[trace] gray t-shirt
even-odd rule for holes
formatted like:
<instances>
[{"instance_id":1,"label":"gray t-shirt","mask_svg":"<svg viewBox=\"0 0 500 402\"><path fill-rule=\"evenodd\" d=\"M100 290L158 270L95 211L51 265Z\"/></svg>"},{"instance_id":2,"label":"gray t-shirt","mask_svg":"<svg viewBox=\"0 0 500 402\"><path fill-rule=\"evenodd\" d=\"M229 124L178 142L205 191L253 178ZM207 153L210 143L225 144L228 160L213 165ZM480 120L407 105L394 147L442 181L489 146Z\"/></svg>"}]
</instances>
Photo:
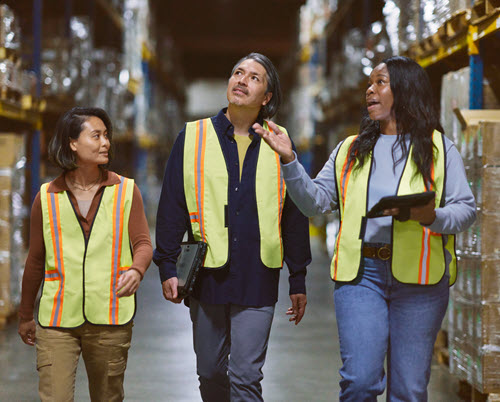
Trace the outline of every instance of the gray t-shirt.
<instances>
[{"instance_id":1,"label":"gray t-shirt","mask_svg":"<svg viewBox=\"0 0 500 402\"><path fill-rule=\"evenodd\" d=\"M429 227L433 232L445 234L455 234L464 230L474 222L476 215L476 207L473 195L467 181L463 164L459 152L451 141L445 137L446 160L445 203L443 207L436 209L436 219ZM283 172L289 194L295 203L306 216L312 216L333 211L337 207L338 201L334 171L334 161L340 146L340 143L331 154L327 162L314 180L309 177L297 159L292 162L283 166ZM404 168L404 160L394 166L392 154L393 145L398 136L381 134L374 148L374 164L369 183L368 196L368 208L374 205L381 197L396 194L398 183ZM368 219L364 241L375 243L390 243L392 219L391 217ZM394 160L398 160L401 154L401 147L396 146Z\"/></svg>"}]
</instances>

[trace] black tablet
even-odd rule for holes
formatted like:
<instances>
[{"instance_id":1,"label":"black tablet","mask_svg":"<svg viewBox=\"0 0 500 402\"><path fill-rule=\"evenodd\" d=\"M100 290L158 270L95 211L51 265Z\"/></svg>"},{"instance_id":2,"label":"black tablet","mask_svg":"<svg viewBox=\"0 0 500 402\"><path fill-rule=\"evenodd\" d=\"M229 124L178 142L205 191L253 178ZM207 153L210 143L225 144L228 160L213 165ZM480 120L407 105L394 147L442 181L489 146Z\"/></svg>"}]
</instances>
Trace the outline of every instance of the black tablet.
<instances>
[{"instance_id":1,"label":"black tablet","mask_svg":"<svg viewBox=\"0 0 500 402\"><path fill-rule=\"evenodd\" d=\"M200 241L194 242L185 242L181 243L181 252L176 263L178 282L178 291L179 297L184 297L189 295L192 291L198 273L203 264L207 249L207 243Z\"/></svg>"},{"instance_id":2,"label":"black tablet","mask_svg":"<svg viewBox=\"0 0 500 402\"><path fill-rule=\"evenodd\" d=\"M435 191L427 191L420 193L397 196L389 196L381 198L370 210L367 214L367 218L374 218L384 216L383 213L384 210L394 208L398 208L408 210L408 217L409 215L409 208L414 207L426 205L428 203L435 197ZM400 214L405 216L405 213Z\"/></svg>"}]
</instances>

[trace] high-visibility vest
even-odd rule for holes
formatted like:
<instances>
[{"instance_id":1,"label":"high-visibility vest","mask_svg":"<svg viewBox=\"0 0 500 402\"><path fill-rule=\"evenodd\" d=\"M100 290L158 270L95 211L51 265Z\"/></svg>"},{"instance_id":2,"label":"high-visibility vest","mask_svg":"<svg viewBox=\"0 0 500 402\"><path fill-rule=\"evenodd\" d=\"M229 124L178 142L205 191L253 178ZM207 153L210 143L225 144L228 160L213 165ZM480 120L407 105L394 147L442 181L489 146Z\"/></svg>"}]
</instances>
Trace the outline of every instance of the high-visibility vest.
<instances>
[{"instance_id":1,"label":"high-visibility vest","mask_svg":"<svg viewBox=\"0 0 500 402\"><path fill-rule=\"evenodd\" d=\"M352 136L343 141L335 160L335 170L341 222L331 265L331 276L334 281L351 281L356 278L362 260L363 230L367 204L367 192L371 171L372 161L370 156L361 169L353 169L353 163L348 166L349 153L356 136ZM450 284L454 283L456 275L455 235L447 235L447 240L442 234L436 233L412 220L402 222L392 219L392 249L391 266L394 277L402 283L426 285L437 284L446 272L445 248L452 257L449 267ZM436 130L433 134L434 154L431 176L435 185L429 189L436 192L436 206L444 206L444 188L446 173L446 161L444 136ZM411 145L405 164L401 179L397 189L397 195L405 195L427 191L424 181L411 157L413 148Z\"/></svg>"},{"instance_id":2,"label":"high-visibility vest","mask_svg":"<svg viewBox=\"0 0 500 402\"><path fill-rule=\"evenodd\" d=\"M187 123L185 133L185 141L183 157L184 189L193 235L196 241L205 241L208 245L206 258L204 264L205 268L220 268L226 265L229 258L229 239L228 226L225 220L225 210L228 204L228 176L226 162L214 127L210 118ZM281 232L281 219L286 189L281 169L279 156L265 142L261 140L257 164L255 188L260 236L260 255L262 263L269 268L281 268L283 264L283 248ZM270 130L266 120L263 128ZM280 131L287 132L281 126Z\"/></svg>"},{"instance_id":3,"label":"high-visibility vest","mask_svg":"<svg viewBox=\"0 0 500 402\"><path fill-rule=\"evenodd\" d=\"M45 264L45 275L39 309L38 320L42 327L72 328L80 326L86 321L93 324L108 325L123 325L131 321L135 313L135 295L121 298L117 298L117 282L121 274L130 268L133 261L128 232L129 219L133 195L134 183L132 179L120 177L121 183L105 187L87 242L67 192L52 193L47 191L49 183L43 184L40 191L44 241L46 253Z\"/></svg>"}]
</instances>

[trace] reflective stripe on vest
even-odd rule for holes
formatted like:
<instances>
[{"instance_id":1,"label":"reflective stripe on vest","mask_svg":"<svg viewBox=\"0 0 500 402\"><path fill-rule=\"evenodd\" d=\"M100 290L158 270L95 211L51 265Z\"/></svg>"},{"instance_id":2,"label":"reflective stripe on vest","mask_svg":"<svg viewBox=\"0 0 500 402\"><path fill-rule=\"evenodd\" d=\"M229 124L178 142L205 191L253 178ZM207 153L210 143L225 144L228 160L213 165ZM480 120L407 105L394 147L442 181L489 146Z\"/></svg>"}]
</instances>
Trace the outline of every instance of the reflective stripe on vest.
<instances>
[{"instance_id":1,"label":"reflective stripe on vest","mask_svg":"<svg viewBox=\"0 0 500 402\"><path fill-rule=\"evenodd\" d=\"M259 157L257 162L255 187L256 191L257 209L259 221L260 237L260 250L261 260L266 267L273 268L281 268L283 263L283 247L281 233L281 220L286 191L286 188L282 173L279 154L275 152L262 140L260 144ZM264 121L264 129L272 132L267 122L268 121ZM288 135L285 128L278 126L281 131Z\"/></svg>"},{"instance_id":2,"label":"reflective stripe on vest","mask_svg":"<svg viewBox=\"0 0 500 402\"><path fill-rule=\"evenodd\" d=\"M187 123L185 133L184 158L184 190L194 239L206 241L208 246L205 262L205 268L221 268L227 263L229 256L229 247L228 228L225 221L225 209L228 204L228 185L229 181L225 159L211 119L206 119ZM285 187L281 172L279 157L265 142L261 141L256 170L256 196L261 244L260 249L261 259L264 265L270 268L282 268L283 252L280 224L285 195ZM268 128L266 121L263 125ZM274 191L268 190L275 187Z\"/></svg>"},{"instance_id":3,"label":"reflective stripe on vest","mask_svg":"<svg viewBox=\"0 0 500 402\"><path fill-rule=\"evenodd\" d=\"M133 180L120 177L120 184L105 187L87 244L80 224L66 192L54 193L47 193L48 184L42 185L40 193L41 198L44 241L46 252L45 275L38 317L40 325L47 327L75 328L87 321L94 324L123 325L131 320L135 312L135 296L118 298L116 294L118 277L132 265L132 256L128 233L128 225L134 185Z\"/></svg>"},{"instance_id":4,"label":"reflective stripe on vest","mask_svg":"<svg viewBox=\"0 0 500 402\"><path fill-rule=\"evenodd\" d=\"M356 278L361 261L361 253L362 241L360 237L362 221L362 217L366 215L367 191L371 170L371 155L362 168L352 170L352 166L346 166L350 148L356 136L347 138L340 148L335 161L335 166L341 223L331 267L332 279L340 281L351 281ZM444 236L432 232L415 221L399 222L393 218L392 235L393 252L391 262L393 275L399 282L425 285L438 283L445 272L445 248L451 254L452 260L449 267L450 283L454 283L456 276L455 240L453 235L448 235L446 245ZM446 158L443 135L435 130L433 134L434 152L434 162L431 168L431 175L435 183L436 208L445 203L442 195L444 190ZM412 148L411 146L397 191L398 196L426 191L426 187L416 166L411 157Z\"/></svg>"}]
</instances>

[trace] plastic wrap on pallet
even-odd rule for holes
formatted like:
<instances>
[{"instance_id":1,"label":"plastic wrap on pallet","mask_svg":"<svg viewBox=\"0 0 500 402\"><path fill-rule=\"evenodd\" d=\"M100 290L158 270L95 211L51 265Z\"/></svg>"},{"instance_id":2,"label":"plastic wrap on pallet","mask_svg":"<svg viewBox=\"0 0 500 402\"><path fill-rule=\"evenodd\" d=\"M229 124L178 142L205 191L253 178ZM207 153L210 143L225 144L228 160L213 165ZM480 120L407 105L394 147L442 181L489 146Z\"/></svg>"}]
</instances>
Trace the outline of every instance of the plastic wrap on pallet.
<instances>
[{"instance_id":1,"label":"plastic wrap on pallet","mask_svg":"<svg viewBox=\"0 0 500 402\"><path fill-rule=\"evenodd\" d=\"M392 55L391 45L384 24L380 22L374 22L364 34L362 30L356 28L349 31L345 37L343 43L343 54L333 56L332 71L333 84L339 86L337 93L344 89L357 88L361 82L369 76L373 68L380 63L383 59Z\"/></svg>"},{"instance_id":2,"label":"plastic wrap on pallet","mask_svg":"<svg viewBox=\"0 0 500 402\"><path fill-rule=\"evenodd\" d=\"M414 17L418 14L418 1L414 0L405 1L401 0L386 0L383 10L387 28L387 32L389 36L393 54L399 54L407 50L410 44L417 40L417 25L418 20Z\"/></svg>"},{"instance_id":3,"label":"plastic wrap on pallet","mask_svg":"<svg viewBox=\"0 0 500 402\"><path fill-rule=\"evenodd\" d=\"M21 42L20 31L20 27L18 19L10 7L4 4L0 4L0 47L16 50L20 49Z\"/></svg>"},{"instance_id":4,"label":"plastic wrap on pallet","mask_svg":"<svg viewBox=\"0 0 500 402\"><path fill-rule=\"evenodd\" d=\"M444 75L442 79L441 94L441 122L447 136L452 140L459 150L461 144L460 140L462 137L461 126L454 112L454 109L467 109L469 106L469 93L470 71L470 67L466 67L460 70L451 72Z\"/></svg>"},{"instance_id":5,"label":"plastic wrap on pallet","mask_svg":"<svg viewBox=\"0 0 500 402\"><path fill-rule=\"evenodd\" d=\"M422 14L422 20L418 27L419 38L425 38L435 34L438 30L455 12L469 8L471 5L471 0L421 0L418 12Z\"/></svg>"},{"instance_id":6,"label":"plastic wrap on pallet","mask_svg":"<svg viewBox=\"0 0 500 402\"><path fill-rule=\"evenodd\" d=\"M69 96L74 97L77 104L90 104L91 100L88 88L91 81L90 76L92 46L91 23L89 17L81 16L70 18L70 39L55 36L44 39L44 43L42 55L42 94L47 97L62 97Z\"/></svg>"},{"instance_id":7,"label":"plastic wrap on pallet","mask_svg":"<svg viewBox=\"0 0 500 402\"><path fill-rule=\"evenodd\" d=\"M479 126L480 136L480 144L479 144L481 155L482 159L481 161L483 166L487 167L500 166L500 124L491 122L481 122ZM495 205L499 208L496 210L500 210L500 203ZM495 200L500 200L497 196ZM491 210L495 210L492 207Z\"/></svg>"},{"instance_id":8,"label":"plastic wrap on pallet","mask_svg":"<svg viewBox=\"0 0 500 402\"><path fill-rule=\"evenodd\" d=\"M364 40L362 31L356 28L349 31L344 38L343 42L344 64L344 70L343 74L345 87L350 88L357 87L363 77L362 64L362 60L364 56Z\"/></svg>"},{"instance_id":9,"label":"plastic wrap on pallet","mask_svg":"<svg viewBox=\"0 0 500 402\"><path fill-rule=\"evenodd\" d=\"M364 52L364 56L361 61L363 68L363 72L365 76L369 76L371 70L375 67L384 59L392 55L392 50L390 41L385 24L379 21L372 24L367 32L366 36Z\"/></svg>"},{"instance_id":10,"label":"plastic wrap on pallet","mask_svg":"<svg viewBox=\"0 0 500 402\"><path fill-rule=\"evenodd\" d=\"M15 64L12 60L4 59L0 61L0 86L5 87L14 88L16 85L16 69Z\"/></svg>"},{"instance_id":11,"label":"plastic wrap on pallet","mask_svg":"<svg viewBox=\"0 0 500 402\"><path fill-rule=\"evenodd\" d=\"M494 143L499 140L500 123L488 122L480 122L479 125L469 125L460 135L461 152L463 157L469 183L478 202L477 220L471 228L457 236L459 267L456 285L451 290L449 343L450 347L450 370L459 377L467 381L483 393L498 392L500 388L500 250L499 242L500 236L500 213L498 197L500 190L500 166L497 162L500 155Z\"/></svg>"},{"instance_id":12,"label":"plastic wrap on pallet","mask_svg":"<svg viewBox=\"0 0 500 402\"><path fill-rule=\"evenodd\" d=\"M71 91L77 104L92 104L93 100L90 94L89 88L92 81L92 72L93 38L90 17L80 16L70 18L70 30L71 34L70 45L70 52L71 56L69 64L69 70L71 82Z\"/></svg>"},{"instance_id":13,"label":"plastic wrap on pallet","mask_svg":"<svg viewBox=\"0 0 500 402\"><path fill-rule=\"evenodd\" d=\"M42 52L42 94L45 96L54 96L70 94L72 89L72 80L70 68L70 45L67 40L60 38L51 38L44 40L44 49Z\"/></svg>"},{"instance_id":14,"label":"plastic wrap on pallet","mask_svg":"<svg viewBox=\"0 0 500 402\"><path fill-rule=\"evenodd\" d=\"M16 164L11 169L12 174L11 191L11 209L12 213L11 222L11 265L11 281L10 285L12 302L14 306L18 306L20 302L22 276L24 269L24 265L26 257L26 250L24 246L23 232L27 221L26 219L29 214L28 209L24 203L23 198L26 188L25 178L26 160L22 150L18 155Z\"/></svg>"},{"instance_id":15,"label":"plastic wrap on pallet","mask_svg":"<svg viewBox=\"0 0 500 402\"><path fill-rule=\"evenodd\" d=\"M105 109L108 113L113 123L117 137L125 134L131 122L127 118L128 114L127 102L131 102L126 85L120 78L122 59L121 54L113 49L94 49L91 59L90 75L94 77L89 83L88 89L90 98L95 106Z\"/></svg>"}]
</instances>

